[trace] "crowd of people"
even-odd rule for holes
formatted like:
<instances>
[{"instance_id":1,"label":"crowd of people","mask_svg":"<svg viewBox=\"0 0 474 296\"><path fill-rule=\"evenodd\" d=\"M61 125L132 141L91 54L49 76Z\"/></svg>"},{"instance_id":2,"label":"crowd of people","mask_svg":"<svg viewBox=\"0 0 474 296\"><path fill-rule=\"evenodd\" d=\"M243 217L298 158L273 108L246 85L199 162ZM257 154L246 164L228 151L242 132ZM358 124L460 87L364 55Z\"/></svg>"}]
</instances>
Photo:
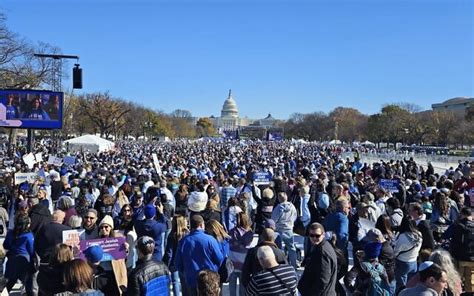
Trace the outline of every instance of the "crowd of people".
<instances>
[{"instance_id":1,"label":"crowd of people","mask_svg":"<svg viewBox=\"0 0 474 296\"><path fill-rule=\"evenodd\" d=\"M338 148L309 143L247 141L193 142L177 141L165 143L119 142L114 150L95 154L84 151L68 155L75 157L75 162L58 166L40 162L31 167L23 164L21 151L11 158L4 154L0 183L0 230L4 236L2 257L5 267L0 283L9 293L20 280L27 295L171 295L221 295L227 282L229 295L453 295L474 292L474 226L471 210L474 205L474 162L460 162L458 167L439 174L430 165L423 166L410 159L362 163L357 156L343 159ZM76 229L84 240L122 237L125 259L107 259L103 247L93 244L79 253L63 239L63 232ZM38 175L34 182L15 184L14 173L33 172ZM46 140L35 146L35 151L48 155L50 148ZM294 242L297 235L305 240L302 246ZM271 177L267 179L256 178L257 174Z\"/></svg>"}]
</instances>

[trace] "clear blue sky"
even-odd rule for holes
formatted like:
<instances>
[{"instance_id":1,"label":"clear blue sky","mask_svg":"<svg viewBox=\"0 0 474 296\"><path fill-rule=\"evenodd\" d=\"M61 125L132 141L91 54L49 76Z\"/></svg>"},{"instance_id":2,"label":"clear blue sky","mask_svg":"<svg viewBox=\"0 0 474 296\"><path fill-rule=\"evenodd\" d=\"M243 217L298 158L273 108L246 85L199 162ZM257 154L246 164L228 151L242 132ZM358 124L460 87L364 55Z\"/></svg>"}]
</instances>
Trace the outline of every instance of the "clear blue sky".
<instances>
[{"instance_id":1,"label":"clear blue sky","mask_svg":"<svg viewBox=\"0 0 474 296\"><path fill-rule=\"evenodd\" d=\"M79 55L84 74L84 92L108 91L112 94L168 113L178 108L187 109L197 116L220 115L220 110L230 87L242 117L261 118L271 112L276 118L287 119L292 112L329 111L338 106L354 107L367 114L377 113L383 104L398 102L413 102L428 110L431 105L456 96L474 96L474 1L470 0L352 0L302 1L294 0L174 1L28 0L1 0L0 9L6 14L8 27L31 41L44 41L60 47L65 54Z\"/></svg>"}]
</instances>

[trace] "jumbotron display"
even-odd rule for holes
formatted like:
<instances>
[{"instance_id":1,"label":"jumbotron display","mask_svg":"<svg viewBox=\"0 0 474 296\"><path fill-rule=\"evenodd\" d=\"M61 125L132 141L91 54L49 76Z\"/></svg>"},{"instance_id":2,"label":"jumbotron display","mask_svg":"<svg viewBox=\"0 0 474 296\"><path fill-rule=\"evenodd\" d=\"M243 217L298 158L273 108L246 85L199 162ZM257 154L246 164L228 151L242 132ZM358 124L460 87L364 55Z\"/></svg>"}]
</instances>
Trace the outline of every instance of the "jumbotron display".
<instances>
[{"instance_id":1,"label":"jumbotron display","mask_svg":"<svg viewBox=\"0 0 474 296\"><path fill-rule=\"evenodd\" d=\"M63 93L59 92L32 90L0 90L0 127L20 128L31 129L61 129L63 118Z\"/></svg>"}]
</instances>

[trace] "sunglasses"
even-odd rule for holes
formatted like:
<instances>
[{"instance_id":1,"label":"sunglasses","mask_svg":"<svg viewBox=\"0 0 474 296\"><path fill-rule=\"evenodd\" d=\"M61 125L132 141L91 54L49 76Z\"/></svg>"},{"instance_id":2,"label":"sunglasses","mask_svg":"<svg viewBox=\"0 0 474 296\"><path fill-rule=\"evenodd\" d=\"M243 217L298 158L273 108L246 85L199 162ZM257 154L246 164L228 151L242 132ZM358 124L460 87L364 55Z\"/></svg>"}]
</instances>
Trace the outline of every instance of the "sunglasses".
<instances>
[{"instance_id":1,"label":"sunglasses","mask_svg":"<svg viewBox=\"0 0 474 296\"><path fill-rule=\"evenodd\" d=\"M84 219L91 220L97 219L95 217L87 216L85 216Z\"/></svg>"},{"instance_id":2,"label":"sunglasses","mask_svg":"<svg viewBox=\"0 0 474 296\"><path fill-rule=\"evenodd\" d=\"M101 228L99 229L107 229L112 228L108 225L103 225L99 227Z\"/></svg>"},{"instance_id":3,"label":"sunglasses","mask_svg":"<svg viewBox=\"0 0 474 296\"><path fill-rule=\"evenodd\" d=\"M318 238L322 236L324 234L317 234L311 233L310 232L309 237L314 238Z\"/></svg>"}]
</instances>

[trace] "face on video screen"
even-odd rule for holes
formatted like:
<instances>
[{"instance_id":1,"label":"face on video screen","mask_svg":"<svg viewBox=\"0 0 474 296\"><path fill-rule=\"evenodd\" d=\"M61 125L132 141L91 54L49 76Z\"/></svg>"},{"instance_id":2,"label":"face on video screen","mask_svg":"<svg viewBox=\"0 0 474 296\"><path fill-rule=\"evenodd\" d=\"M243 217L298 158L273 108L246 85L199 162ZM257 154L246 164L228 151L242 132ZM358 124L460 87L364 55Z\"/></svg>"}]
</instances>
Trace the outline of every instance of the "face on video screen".
<instances>
[{"instance_id":1,"label":"face on video screen","mask_svg":"<svg viewBox=\"0 0 474 296\"><path fill-rule=\"evenodd\" d=\"M12 90L10 91L0 91L0 102L3 106L0 116L0 126L9 127L38 128L38 129L47 128L62 128L62 102L63 94L58 92L27 90Z\"/></svg>"}]
</instances>

